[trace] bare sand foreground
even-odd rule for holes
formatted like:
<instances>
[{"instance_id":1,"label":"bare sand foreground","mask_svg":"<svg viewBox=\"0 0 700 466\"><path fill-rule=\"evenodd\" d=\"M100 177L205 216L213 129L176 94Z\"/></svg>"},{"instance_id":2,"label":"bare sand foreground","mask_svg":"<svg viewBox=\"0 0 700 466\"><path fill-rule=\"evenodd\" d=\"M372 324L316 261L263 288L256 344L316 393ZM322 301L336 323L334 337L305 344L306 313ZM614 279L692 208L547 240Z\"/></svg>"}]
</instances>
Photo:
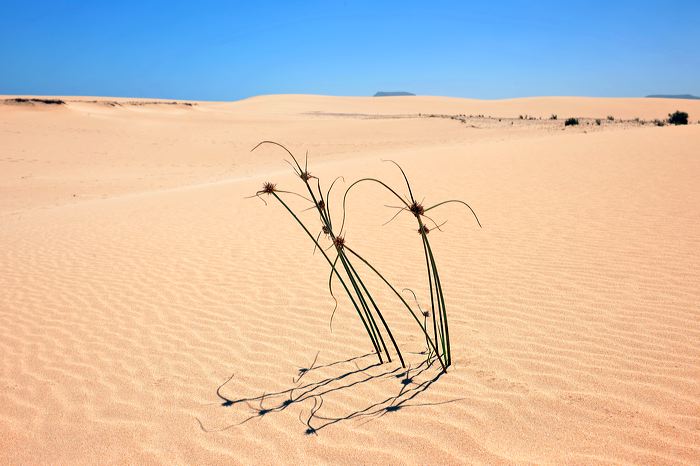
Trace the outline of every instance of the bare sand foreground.
<instances>
[{"instance_id":1,"label":"bare sand foreground","mask_svg":"<svg viewBox=\"0 0 700 466\"><path fill-rule=\"evenodd\" d=\"M65 98L66 104L0 103L0 463L373 463L377 464L536 463L700 463L700 124L700 102L647 99L541 98L493 101L422 97L372 99L305 96L266 96L233 103L162 103L131 99ZM425 203L453 197L468 200L483 220L482 230L459 208L448 207L436 214L446 231L431 233L447 295L455 362L448 374L429 384L436 372L413 370L407 379L394 365L377 366L352 308L343 299L329 330L333 302L326 290L328 267L280 206L245 198L269 180L288 190L301 187L272 146L251 154L248 149L263 138L279 141L301 154L309 150L312 172L328 182L342 174L347 182L372 174L401 187L399 173L381 158L401 162ZM391 199L369 185L353 194L349 202L347 238L397 284L415 288L423 305L427 302L419 237L408 215L382 227L392 212L381 206ZM381 291L398 338L407 353L423 349L410 318ZM694 124L684 127L659 127L634 121L660 119L676 109L688 111ZM581 116L581 125L564 129L563 118ZM300 369L309 367L318 353L315 367L295 383ZM418 367L422 356L410 353L408 362Z\"/></svg>"}]
</instances>

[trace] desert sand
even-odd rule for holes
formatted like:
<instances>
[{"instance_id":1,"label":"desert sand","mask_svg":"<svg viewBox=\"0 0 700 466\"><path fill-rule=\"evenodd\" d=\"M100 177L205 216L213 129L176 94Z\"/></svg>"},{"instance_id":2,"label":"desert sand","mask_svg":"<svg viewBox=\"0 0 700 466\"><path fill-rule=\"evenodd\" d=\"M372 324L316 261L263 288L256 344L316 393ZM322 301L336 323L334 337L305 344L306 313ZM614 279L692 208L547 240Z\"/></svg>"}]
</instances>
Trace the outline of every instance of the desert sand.
<instances>
[{"instance_id":1,"label":"desert sand","mask_svg":"<svg viewBox=\"0 0 700 466\"><path fill-rule=\"evenodd\" d=\"M64 105L3 102L16 96L0 96L0 464L77 463L457 464L461 463L700 464L700 113L700 101L558 97L488 101L435 97L366 98L283 95L258 97L236 102L163 102L155 100L63 97ZM480 229L464 209L448 205L434 214L445 230L430 232L447 298L454 362L448 373L431 383L438 369L421 367L423 344L412 321L381 284L373 283L412 368L407 377L397 364L378 365L349 301L341 299L330 329L333 301L327 289L328 266L280 205L249 198L266 180L299 192L302 187L276 147L250 148L264 139L281 142L302 157L308 149L310 169L327 186L337 175L349 182L374 175L405 191L399 171L382 159L392 159L404 166L418 197L429 203L456 197L471 203L484 226ZM408 214L382 227L392 214L390 197L368 184L350 195L346 241L365 253L396 285L414 288L423 307L428 299L419 237ZM689 113L692 125L658 127L647 122L679 109ZM580 117L580 126L563 128L566 117ZM338 214L341 188L334 199Z\"/></svg>"}]
</instances>

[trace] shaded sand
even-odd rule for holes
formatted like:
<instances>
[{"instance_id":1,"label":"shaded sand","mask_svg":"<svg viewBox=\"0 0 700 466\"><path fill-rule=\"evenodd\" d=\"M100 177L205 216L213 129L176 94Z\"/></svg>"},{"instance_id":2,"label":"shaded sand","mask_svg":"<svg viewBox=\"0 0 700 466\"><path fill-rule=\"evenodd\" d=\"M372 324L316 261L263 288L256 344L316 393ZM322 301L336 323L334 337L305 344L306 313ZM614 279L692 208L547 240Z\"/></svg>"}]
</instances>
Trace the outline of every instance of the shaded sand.
<instances>
[{"instance_id":1,"label":"shaded sand","mask_svg":"<svg viewBox=\"0 0 700 466\"><path fill-rule=\"evenodd\" d=\"M0 105L0 463L343 463L466 463L697 464L700 460L700 125L662 128L633 122L593 124L563 130L563 117L659 119L678 108L700 118L700 102L647 99L546 98L490 101L419 97L370 99L270 95L234 103L197 103L193 105L109 105L122 99L65 98L66 105ZM374 174L400 186L401 176L381 158L401 162L426 204L455 196L470 201L485 226L480 231L465 211L453 206L436 213L436 220L449 220L442 232L431 233L450 312L454 368L433 383L436 371L420 366L423 344L410 320L384 291L378 292L412 369L407 376L394 365L377 366L353 310L343 298L329 330L333 302L326 290L328 268L280 206L245 199L269 179L283 188L299 188L278 150L268 146L253 154L248 150L261 139L276 139L301 154L309 148L312 172L327 181L342 173L347 181ZM381 228L392 212L380 206L392 200L368 185L349 196L347 241L370 257L398 285L415 287L422 305L427 306L419 240L412 219L404 216ZM485 115L465 121L418 117L417 113ZM520 113L545 118L556 112L561 120L519 120Z\"/></svg>"}]
</instances>

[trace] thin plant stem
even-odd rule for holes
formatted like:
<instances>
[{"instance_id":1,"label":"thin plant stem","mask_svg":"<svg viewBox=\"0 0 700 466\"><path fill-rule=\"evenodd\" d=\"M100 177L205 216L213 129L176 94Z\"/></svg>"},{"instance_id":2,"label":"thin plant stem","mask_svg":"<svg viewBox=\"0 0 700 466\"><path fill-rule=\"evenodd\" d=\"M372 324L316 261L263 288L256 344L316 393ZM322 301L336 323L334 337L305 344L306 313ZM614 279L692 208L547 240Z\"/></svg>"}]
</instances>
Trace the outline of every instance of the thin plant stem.
<instances>
[{"instance_id":1,"label":"thin plant stem","mask_svg":"<svg viewBox=\"0 0 700 466\"><path fill-rule=\"evenodd\" d=\"M439 292L440 305L444 317L445 325L444 333L445 335L447 352L446 355L446 364L447 366L451 365L451 353L447 315L442 287L437 268L430 244L424 232L423 234L431 262L436 284L436 288Z\"/></svg>"},{"instance_id":2,"label":"thin plant stem","mask_svg":"<svg viewBox=\"0 0 700 466\"><path fill-rule=\"evenodd\" d=\"M336 311L338 306L338 300L336 299L332 289L332 281L334 269L340 255L336 254L336 257L333 262L331 271L329 275L328 284L329 292L331 296L335 302L334 308L329 321L329 327L332 334L332 322Z\"/></svg>"},{"instance_id":3,"label":"thin plant stem","mask_svg":"<svg viewBox=\"0 0 700 466\"><path fill-rule=\"evenodd\" d=\"M471 212L476 220L479 227L483 227L482 226L475 212L470 205L463 201L459 200L447 200L434 205L430 207L425 209L425 213L426 212L440 206L445 204L454 202L455 203L459 203L465 205Z\"/></svg>"},{"instance_id":4,"label":"thin plant stem","mask_svg":"<svg viewBox=\"0 0 700 466\"><path fill-rule=\"evenodd\" d=\"M396 341L383 315L379 309L371 295L360 278L359 275L350 262L348 261L350 267L357 277L361 285L368 297L371 302L387 333L393 345L399 359L401 363L402 367L406 367L403 357Z\"/></svg>"},{"instance_id":5,"label":"thin plant stem","mask_svg":"<svg viewBox=\"0 0 700 466\"><path fill-rule=\"evenodd\" d=\"M373 316L371 310L357 284L348 266L346 257L341 248L336 246L340 260L353 287L357 297L365 313L373 342L379 356L380 362L383 362L382 354L382 347L389 363L391 359L384 340ZM313 202L316 206L321 218L327 229L332 240L335 240L335 236L332 230L331 220L327 210L328 206L323 200L323 195L320 186L320 182L317 180L319 199L318 201L307 178L301 178L306 186ZM303 173L308 173L305 166ZM292 156L296 163L296 158Z\"/></svg>"},{"instance_id":6,"label":"thin plant stem","mask_svg":"<svg viewBox=\"0 0 700 466\"><path fill-rule=\"evenodd\" d=\"M377 183L381 185L392 193L405 205L408 210L410 210L410 205L393 189L383 182L375 178L363 178L352 183L347 189L344 196L343 201L343 214L341 226L340 230L342 233L345 223L346 217L345 213L347 196L349 192L353 187L362 182L367 181L371 181Z\"/></svg>"},{"instance_id":7,"label":"thin plant stem","mask_svg":"<svg viewBox=\"0 0 700 466\"><path fill-rule=\"evenodd\" d=\"M379 359L382 362L380 351L373 339L369 328L357 305L342 277L339 273L324 250L316 243L319 249L335 273L350 299L355 308L366 331L371 338ZM315 242L314 236L297 216L281 198L274 191L272 194L285 208L292 216L312 240Z\"/></svg>"},{"instance_id":8,"label":"thin plant stem","mask_svg":"<svg viewBox=\"0 0 700 466\"><path fill-rule=\"evenodd\" d=\"M431 309L431 314L433 326L433 332L435 340L435 344L438 344L437 320L435 309L435 300L432 276L427 249L425 245L425 240L426 239L422 238L424 252L426 264L426 270L428 275L429 287L430 291ZM436 354L438 358L442 358L444 353L441 354L440 352L436 350Z\"/></svg>"},{"instance_id":9,"label":"thin plant stem","mask_svg":"<svg viewBox=\"0 0 700 466\"><path fill-rule=\"evenodd\" d=\"M437 355L438 353L435 343L431 340L429 335L425 328L409 305L403 297L379 271L370 263L351 248L349 246L345 246L345 248L360 260L376 274L394 293L404 305L417 323L433 348L433 349ZM439 359L444 372L446 368L442 360Z\"/></svg>"},{"instance_id":10,"label":"thin plant stem","mask_svg":"<svg viewBox=\"0 0 700 466\"><path fill-rule=\"evenodd\" d=\"M433 258L430 252L427 236L424 232L421 233L424 249L429 258L428 273L433 275L433 282L435 289L435 295L437 306L437 311L439 326L440 341L446 365L449 366L447 354L449 353L447 346L445 334L444 313L443 315L441 304L441 291L438 279L435 275L436 267L435 269Z\"/></svg>"},{"instance_id":11,"label":"thin plant stem","mask_svg":"<svg viewBox=\"0 0 700 466\"><path fill-rule=\"evenodd\" d=\"M400 165L396 162L393 160L382 160L386 162L390 162L397 166L401 172L406 183L409 193L410 198L412 202L416 200L413 196L411 187L407 177L404 171Z\"/></svg>"},{"instance_id":12,"label":"thin plant stem","mask_svg":"<svg viewBox=\"0 0 700 466\"><path fill-rule=\"evenodd\" d=\"M407 291L411 293L418 309L422 313L424 317L423 322L423 327L426 328L427 326L427 317L429 313L423 311L418 300L417 296L414 291L408 288L405 288L401 291ZM426 347L428 356L427 357L428 361L430 361L432 354L432 350L426 337Z\"/></svg>"},{"instance_id":13,"label":"thin plant stem","mask_svg":"<svg viewBox=\"0 0 700 466\"><path fill-rule=\"evenodd\" d=\"M437 316L437 326L440 344L442 351L442 356L444 359L446 366L449 366L447 356L448 351L446 345L446 341L444 327L444 319L440 303L440 291L437 285L432 266L432 262L430 260L427 266L428 270L428 273L432 274L432 279L435 295L435 301L436 309L432 310ZM437 342L437 336L436 338L436 344Z\"/></svg>"},{"instance_id":14,"label":"thin plant stem","mask_svg":"<svg viewBox=\"0 0 700 466\"><path fill-rule=\"evenodd\" d=\"M341 250L338 251L341 263L345 269L346 272L365 313L374 343L381 353L383 347L386 353L386 346L381 334L378 334L378 329L370 309L361 292L347 264L345 257Z\"/></svg>"},{"instance_id":15,"label":"thin plant stem","mask_svg":"<svg viewBox=\"0 0 700 466\"><path fill-rule=\"evenodd\" d=\"M344 177L340 176L339 176L332 182L327 192L326 197L326 208L329 221L332 220L330 213L330 197L331 191L333 187L338 180L338 179L342 179L344 183Z\"/></svg>"}]
</instances>

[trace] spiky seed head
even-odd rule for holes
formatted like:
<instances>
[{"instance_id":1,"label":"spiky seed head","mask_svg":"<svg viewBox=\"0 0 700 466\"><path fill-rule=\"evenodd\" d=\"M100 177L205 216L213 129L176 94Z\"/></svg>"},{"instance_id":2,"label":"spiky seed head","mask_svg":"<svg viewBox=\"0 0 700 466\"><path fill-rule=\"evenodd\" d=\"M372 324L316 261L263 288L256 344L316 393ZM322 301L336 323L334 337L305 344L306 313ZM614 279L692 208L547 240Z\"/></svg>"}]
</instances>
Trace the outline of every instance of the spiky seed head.
<instances>
[{"instance_id":1,"label":"spiky seed head","mask_svg":"<svg viewBox=\"0 0 700 466\"><path fill-rule=\"evenodd\" d=\"M431 231L430 230L425 224L422 224L417 231L418 231L419 234L423 234L423 233L427 234Z\"/></svg>"},{"instance_id":2,"label":"spiky seed head","mask_svg":"<svg viewBox=\"0 0 700 466\"><path fill-rule=\"evenodd\" d=\"M425 210L422 204L421 204L416 201L412 201L414 202L410 205L409 210L417 217L424 215Z\"/></svg>"},{"instance_id":3,"label":"spiky seed head","mask_svg":"<svg viewBox=\"0 0 700 466\"><path fill-rule=\"evenodd\" d=\"M323 225L322 228L322 230L325 235L329 235L330 233L330 232L329 228L325 225Z\"/></svg>"},{"instance_id":4,"label":"spiky seed head","mask_svg":"<svg viewBox=\"0 0 700 466\"><path fill-rule=\"evenodd\" d=\"M430 313L429 311L422 311L422 315L425 317L429 317Z\"/></svg>"},{"instance_id":5,"label":"spiky seed head","mask_svg":"<svg viewBox=\"0 0 700 466\"><path fill-rule=\"evenodd\" d=\"M344 243L345 243L344 237L340 236L337 236L333 241L336 248L341 249L344 247Z\"/></svg>"},{"instance_id":6,"label":"spiky seed head","mask_svg":"<svg viewBox=\"0 0 700 466\"><path fill-rule=\"evenodd\" d=\"M321 210L325 209L325 203L322 199L320 200L319 200L317 204L318 206Z\"/></svg>"},{"instance_id":7,"label":"spiky seed head","mask_svg":"<svg viewBox=\"0 0 700 466\"><path fill-rule=\"evenodd\" d=\"M302 171L300 175L300 178L305 181L307 181L313 177L309 171Z\"/></svg>"},{"instance_id":8,"label":"spiky seed head","mask_svg":"<svg viewBox=\"0 0 700 466\"><path fill-rule=\"evenodd\" d=\"M261 191L260 190L261 193L272 194L276 189L276 184L269 182L265 182Z\"/></svg>"}]
</instances>

